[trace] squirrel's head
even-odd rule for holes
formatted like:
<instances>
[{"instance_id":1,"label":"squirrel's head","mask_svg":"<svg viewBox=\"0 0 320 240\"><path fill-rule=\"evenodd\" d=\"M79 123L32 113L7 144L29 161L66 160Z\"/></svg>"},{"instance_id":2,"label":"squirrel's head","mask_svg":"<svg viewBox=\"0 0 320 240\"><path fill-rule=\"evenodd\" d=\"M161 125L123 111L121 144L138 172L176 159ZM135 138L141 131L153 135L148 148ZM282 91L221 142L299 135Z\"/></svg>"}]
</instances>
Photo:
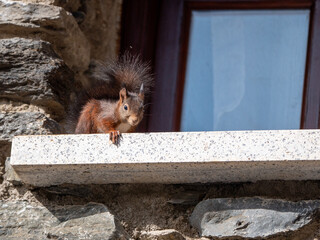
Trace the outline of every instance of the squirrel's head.
<instances>
[{"instance_id":1,"label":"squirrel's head","mask_svg":"<svg viewBox=\"0 0 320 240\"><path fill-rule=\"evenodd\" d=\"M128 92L125 87L121 89L119 95L120 99L119 100L119 114L121 118L123 121L128 123L132 126L135 126L139 124L143 117L144 111L144 96L143 85L142 85L138 94L136 93Z\"/></svg>"}]
</instances>

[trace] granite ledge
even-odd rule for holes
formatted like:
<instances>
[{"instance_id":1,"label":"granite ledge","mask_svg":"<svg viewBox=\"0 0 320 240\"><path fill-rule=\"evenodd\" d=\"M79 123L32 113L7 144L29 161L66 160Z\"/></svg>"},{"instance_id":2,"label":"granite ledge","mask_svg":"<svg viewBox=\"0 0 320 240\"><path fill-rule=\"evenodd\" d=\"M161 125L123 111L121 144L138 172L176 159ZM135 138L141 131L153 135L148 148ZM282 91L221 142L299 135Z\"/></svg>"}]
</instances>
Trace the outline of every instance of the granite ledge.
<instances>
[{"instance_id":1,"label":"granite ledge","mask_svg":"<svg viewBox=\"0 0 320 240\"><path fill-rule=\"evenodd\" d=\"M277 130L273 131L238 131L216 132L183 132L161 133L140 133L124 134L119 147L109 143L109 135L104 134L76 135L17 136L13 139L10 164L23 182L29 184L37 186L46 186L67 183L81 184L86 183L100 184L113 183L173 183L236 182L266 180L313 180L320 179L320 130Z\"/></svg>"}]
</instances>

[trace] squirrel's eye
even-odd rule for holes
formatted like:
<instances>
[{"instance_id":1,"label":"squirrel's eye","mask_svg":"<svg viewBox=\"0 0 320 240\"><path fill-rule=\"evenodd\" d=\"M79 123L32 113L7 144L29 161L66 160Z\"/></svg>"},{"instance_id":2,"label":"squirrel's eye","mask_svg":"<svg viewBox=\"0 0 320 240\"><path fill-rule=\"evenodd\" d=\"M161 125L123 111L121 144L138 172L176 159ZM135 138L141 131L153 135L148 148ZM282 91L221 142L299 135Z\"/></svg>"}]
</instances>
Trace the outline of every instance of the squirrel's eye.
<instances>
[{"instance_id":1,"label":"squirrel's eye","mask_svg":"<svg viewBox=\"0 0 320 240\"><path fill-rule=\"evenodd\" d=\"M126 105L124 105L124 109L127 110L128 110L128 106Z\"/></svg>"}]
</instances>

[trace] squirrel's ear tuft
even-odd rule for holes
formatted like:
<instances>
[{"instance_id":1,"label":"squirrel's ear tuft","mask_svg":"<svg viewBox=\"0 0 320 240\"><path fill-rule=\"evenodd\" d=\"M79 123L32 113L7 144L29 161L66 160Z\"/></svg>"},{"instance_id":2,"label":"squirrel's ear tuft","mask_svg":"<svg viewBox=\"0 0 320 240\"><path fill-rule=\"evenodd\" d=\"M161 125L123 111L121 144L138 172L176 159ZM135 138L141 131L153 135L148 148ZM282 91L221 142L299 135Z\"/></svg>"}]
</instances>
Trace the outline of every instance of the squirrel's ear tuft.
<instances>
[{"instance_id":1,"label":"squirrel's ear tuft","mask_svg":"<svg viewBox=\"0 0 320 240\"><path fill-rule=\"evenodd\" d=\"M119 95L120 97L120 101L123 102L127 97L127 92L125 88L122 88L120 91Z\"/></svg>"},{"instance_id":2,"label":"squirrel's ear tuft","mask_svg":"<svg viewBox=\"0 0 320 240\"><path fill-rule=\"evenodd\" d=\"M139 93L139 97L142 99L144 99L144 86L142 82Z\"/></svg>"}]
</instances>

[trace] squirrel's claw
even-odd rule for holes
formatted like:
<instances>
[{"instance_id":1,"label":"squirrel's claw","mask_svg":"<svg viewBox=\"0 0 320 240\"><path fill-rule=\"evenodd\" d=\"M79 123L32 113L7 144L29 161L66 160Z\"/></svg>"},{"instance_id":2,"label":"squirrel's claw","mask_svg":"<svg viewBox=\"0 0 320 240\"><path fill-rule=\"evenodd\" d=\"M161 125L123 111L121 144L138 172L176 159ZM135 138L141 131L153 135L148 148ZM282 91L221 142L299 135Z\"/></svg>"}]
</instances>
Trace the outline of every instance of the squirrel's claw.
<instances>
[{"instance_id":1,"label":"squirrel's claw","mask_svg":"<svg viewBox=\"0 0 320 240\"><path fill-rule=\"evenodd\" d=\"M109 138L111 142L112 140L112 143L117 145L119 143L120 135L121 137L120 132L120 131L115 130L111 130L110 132L109 130Z\"/></svg>"}]
</instances>

